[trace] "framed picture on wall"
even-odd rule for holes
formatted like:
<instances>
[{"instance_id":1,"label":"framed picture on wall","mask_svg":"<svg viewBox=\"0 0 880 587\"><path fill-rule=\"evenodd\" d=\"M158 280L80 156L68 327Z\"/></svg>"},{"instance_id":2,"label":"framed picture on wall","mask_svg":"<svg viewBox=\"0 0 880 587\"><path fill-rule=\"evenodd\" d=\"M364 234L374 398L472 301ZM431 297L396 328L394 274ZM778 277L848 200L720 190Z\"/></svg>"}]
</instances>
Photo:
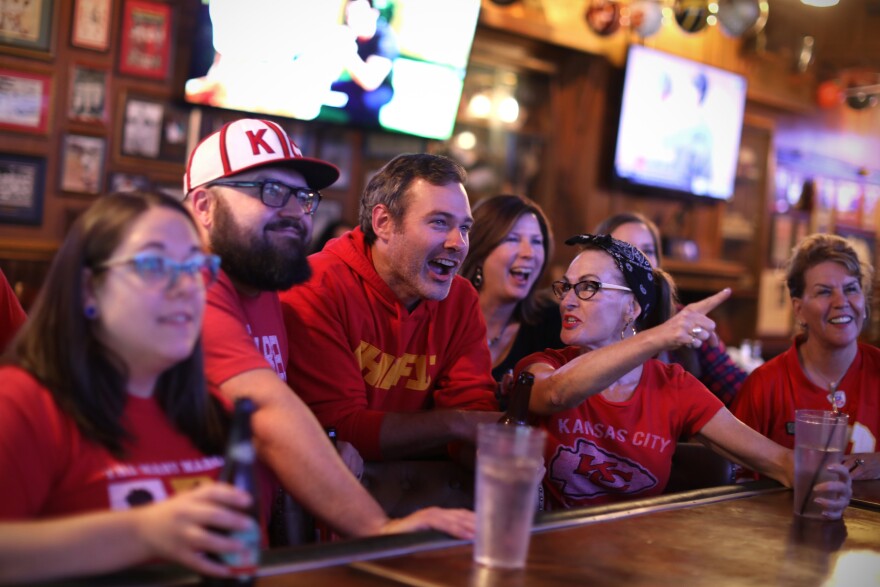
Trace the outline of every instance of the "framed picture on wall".
<instances>
[{"instance_id":1,"label":"framed picture on wall","mask_svg":"<svg viewBox=\"0 0 880 587\"><path fill-rule=\"evenodd\" d=\"M163 110L162 126L159 156L161 160L182 164L186 163L190 110L170 104L165 104Z\"/></svg>"},{"instance_id":2,"label":"framed picture on wall","mask_svg":"<svg viewBox=\"0 0 880 587\"><path fill-rule=\"evenodd\" d=\"M344 131L329 130L321 138L320 154L319 157L324 160L331 162L339 168L340 174L338 179L329 189L334 189L343 190L348 188L350 183L350 171L352 167L353 148L351 142L350 135Z\"/></svg>"},{"instance_id":3,"label":"framed picture on wall","mask_svg":"<svg viewBox=\"0 0 880 587\"><path fill-rule=\"evenodd\" d=\"M112 17L112 0L75 0L74 12L71 33L71 46L104 52L110 48L110 25Z\"/></svg>"},{"instance_id":4,"label":"framed picture on wall","mask_svg":"<svg viewBox=\"0 0 880 587\"><path fill-rule=\"evenodd\" d=\"M157 99L129 95L124 98L122 126L121 155L154 159L159 157L162 139L162 126L164 110L163 103Z\"/></svg>"},{"instance_id":5,"label":"framed picture on wall","mask_svg":"<svg viewBox=\"0 0 880 587\"><path fill-rule=\"evenodd\" d=\"M130 75L160 80L166 79L170 64L171 42L171 20L172 10L170 4L148 0L124 0L119 61L118 68L120 73Z\"/></svg>"},{"instance_id":6,"label":"framed picture on wall","mask_svg":"<svg viewBox=\"0 0 880 587\"><path fill-rule=\"evenodd\" d=\"M40 225L42 221L43 196L45 187L44 180L46 173L46 158L0 153L0 222L5 223L35 225Z\"/></svg>"},{"instance_id":7,"label":"framed picture on wall","mask_svg":"<svg viewBox=\"0 0 880 587\"><path fill-rule=\"evenodd\" d=\"M145 191L151 189L152 185L150 180L146 175L138 174L133 174L121 172L111 172L108 177L109 182L108 189L109 192L122 192Z\"/></svg>"},{"instance_id":8,"label":"framed picture on wall","mask_svg":"<svg viewBox=\"0 0 880 587\"><path fill-rule=\"evenodd\" d=\"M71 70L70 81L70 92L68 100L68 115L71 120L92 123L106 123L108 110L107 89L109 72L102 68L78 64L74 64Z\"/></svg>"},{"instance_id":9,"label":"framed picture on wall","mask_svg":"<svg viewBox=\"0 0 880 587\"><path fill-rule=\"evenodd\" d=\"M7 0L0 3L0 50L29 57L34 57L47 59L51 57L53 36L52 32L54 16L55 0Z\"/></svg>"},{"instance_id":10,"label":"framed picture on wall","mask_svg":"<svg viewBox=\"0 0 880 587\"><path fill-rule=\"evenodd\" d=\"M62 163L60 185L60 190L68 192L90 194L100 194L103 188L104 165L106 145L106 139L98 137L71 134L64 137L62 144Z\"/></svg>"},{"instance_id":11,"label":"framed picture on wall","mask_svg":"<svg viewBox=\"0 0 880 587\"><path fill-rule=\"evenodd\" d=\"M0 129L43 134L47 133L50 108L51 86L52 81L51 76L47 74L24 72L5 69L0 69Z\"/></svg>"}]
</instances>

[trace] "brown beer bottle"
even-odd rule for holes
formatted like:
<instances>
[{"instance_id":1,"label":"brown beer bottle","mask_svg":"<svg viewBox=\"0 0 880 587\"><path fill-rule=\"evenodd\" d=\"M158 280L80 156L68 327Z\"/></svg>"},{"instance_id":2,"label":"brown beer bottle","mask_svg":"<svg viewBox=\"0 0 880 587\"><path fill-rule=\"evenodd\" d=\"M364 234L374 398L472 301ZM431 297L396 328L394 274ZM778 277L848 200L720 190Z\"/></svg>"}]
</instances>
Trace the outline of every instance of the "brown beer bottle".
<instances>
[{"instance_id":1,"label":"brown beer bottle","mask_svg":"<svg viewBox=\"0 0 880 587\"><path fill-rule=\"evenodd\" d=\"M317 543L333 541L333 532L329 525L313 517L312 522L314 529L314 541ZM337 448L337 431L335 427L326 427L325 431L334 448Z\"/></svg>"},{"instance_id":2,"label":"brown beer bottle","mask_svg":"<svg viewBox=\"0 0 880 587\"><path fill-rule=\"evenodd\" d=\"M252 439L251 417L255 409L253 401L245 396L235 400L232 422L223 468L219 480L251 493L252 503L246 513L253 517L254 523L250 529L229 533L247 546L247 551L218 555L217 559L227 565L233 576L228 578L205 578L204 584L214 587L236 586L237 587L254 586L260 558L259 495L257 484L256 457Z\"/></svg>"},{"instance_id":3,"label":"brown beer bottle","mask_svg":"<svg viewBox=\"0 0 880 587\"><path fill-rule=\"evenodd\" d=\"M523 370L518 376L511 392L507 410L499 421L500 424L515 426L528 426L528 410L531 392L534 381L534 374Z\"/></svg>"}]
</instances>

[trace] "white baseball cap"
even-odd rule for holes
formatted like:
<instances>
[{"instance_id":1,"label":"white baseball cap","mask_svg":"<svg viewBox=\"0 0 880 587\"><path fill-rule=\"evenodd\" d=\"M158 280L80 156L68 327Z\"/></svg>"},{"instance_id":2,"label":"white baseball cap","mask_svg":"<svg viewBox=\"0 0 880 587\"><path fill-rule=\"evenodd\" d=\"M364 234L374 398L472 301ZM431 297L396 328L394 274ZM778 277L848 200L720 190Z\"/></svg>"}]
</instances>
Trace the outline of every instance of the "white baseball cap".
<instances>
[{"instance_id":1,"label":"white baseball cap","mask_svg":"<svg viewBox=\"0 0 880 587\"><path fill-rule=\"evenodd\" d=\"M241 119L229 123L200 142L190 155L183 181L184 196L196 187L249 170L269 165L292 169L302 174L310 188L318 190L328 187L338 179L340 172L336 166L322 160L304 157L298 147L288 136L281 126L272 121L257 119Z\"/></svg>"}]
</instances>

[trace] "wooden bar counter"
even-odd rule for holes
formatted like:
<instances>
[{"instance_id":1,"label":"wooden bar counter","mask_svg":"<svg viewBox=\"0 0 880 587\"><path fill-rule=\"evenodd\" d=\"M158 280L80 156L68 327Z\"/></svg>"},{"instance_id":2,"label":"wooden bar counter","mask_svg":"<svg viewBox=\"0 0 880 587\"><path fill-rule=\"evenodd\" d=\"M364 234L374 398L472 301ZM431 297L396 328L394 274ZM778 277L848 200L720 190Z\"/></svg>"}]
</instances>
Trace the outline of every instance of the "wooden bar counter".
<instances>
[{"instance_id":1,"label":"wooden bar counter","mask_svg":"<svg viewBox=\"0 0 880 587\"><path fill-rule=\"evenodd\" d=\"M542 514L536 523L525 570L497 572L472 563L472 545L431 532L375 538L268 551L257 587L289 587L323 585L362 587L381 585L501 587L535 586L728 586L857 587L880 586L880 507L875 503L854 501L841 522L808 521L792 515L792 492L772 483L761 482L742 486L730 486L682 493L614 505ZM153 568L75 582L63 585L198 585L198 578L170 565L158 565ZM869 499L880 497L880 482L857 482L855 492Z\"/></svg>"},{"instance_id":2,"label":"wooden bar counter","mask_svg":"<svg viewBox=\"0 0 880 587\"><path fill-rule=\"evenodd\" d=\"M853 506L873 509L880 512L880 480L870 480L868 481L857 481L853 482L853 498L851 502Z\"/></svg>"}]
</instances>

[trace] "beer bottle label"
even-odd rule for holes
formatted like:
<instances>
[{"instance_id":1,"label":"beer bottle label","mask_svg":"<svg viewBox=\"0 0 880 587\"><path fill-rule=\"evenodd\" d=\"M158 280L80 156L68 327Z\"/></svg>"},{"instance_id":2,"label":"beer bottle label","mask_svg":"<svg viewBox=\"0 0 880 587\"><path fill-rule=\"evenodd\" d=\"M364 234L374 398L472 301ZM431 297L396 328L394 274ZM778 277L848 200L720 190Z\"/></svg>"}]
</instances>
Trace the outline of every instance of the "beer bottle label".
<instances>
[{"instance_id":1,"label":"beer bottle label","mask_svg":"<svg viewBox=\"0 0 880 587\"><path fill-rule=\"evenodd\" d=\"M247 548L242 552L225 553L221 555L221 559L233 575L247 577L256 575L260 560L260 532L256 523L253 523L249 529L245 530L232 532L229 536L243 543Z\"/></svg>"}]
</instances>

